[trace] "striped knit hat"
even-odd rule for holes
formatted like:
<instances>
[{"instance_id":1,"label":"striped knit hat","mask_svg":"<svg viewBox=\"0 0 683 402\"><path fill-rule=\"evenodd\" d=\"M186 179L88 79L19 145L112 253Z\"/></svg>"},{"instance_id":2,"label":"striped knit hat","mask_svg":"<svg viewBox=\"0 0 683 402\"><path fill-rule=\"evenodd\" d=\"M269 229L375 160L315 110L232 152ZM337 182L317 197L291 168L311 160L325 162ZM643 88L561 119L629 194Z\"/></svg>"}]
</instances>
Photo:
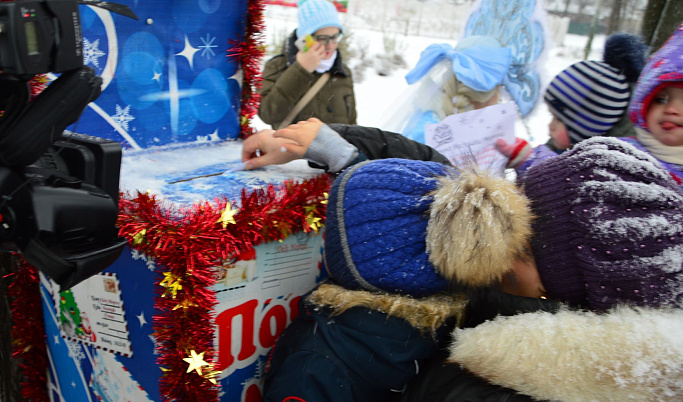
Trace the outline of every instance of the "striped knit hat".
<instances>
[{"instance_id":1,"label":"striped knit hat","mask_svg":"<svg viewBox=\"0 0 683 402\"><path fill-rule=\"evenodd\" d=\"M603 62L595 61L584 61L573 64L555 77L547 88L544 98L551 112L566 125L571 144L573 145L585 139L606 134L622 117L627 110L631 93L630 84L635 82L645 63L645 47L636 35L618 34L611 37L606 41Z\"/></svg>"},{"instance_id":2,"label":"striped knit hat","mask_svg":"<svg viewBox=\"0 0 683 402\"><path fill-rule=\"evenodd\" d=\"M296 31L297 37L301 37L307 34L312 34L319 29L326 27L336 27L343 31L343 28L339 21L337 10L333 4L326 0L299 0L298 5L298 27Z\"/></svg>"}]
</instances>

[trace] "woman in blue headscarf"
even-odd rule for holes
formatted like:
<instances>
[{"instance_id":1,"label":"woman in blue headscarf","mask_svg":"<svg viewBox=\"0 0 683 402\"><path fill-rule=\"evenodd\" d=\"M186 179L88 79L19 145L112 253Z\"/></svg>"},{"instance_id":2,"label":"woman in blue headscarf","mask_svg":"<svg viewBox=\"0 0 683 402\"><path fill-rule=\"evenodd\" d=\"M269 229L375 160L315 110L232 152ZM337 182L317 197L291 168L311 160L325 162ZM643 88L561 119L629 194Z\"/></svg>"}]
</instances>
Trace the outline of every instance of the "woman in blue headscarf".
<instances>
[{"instance_id":1,"label":"woman in blue headscarf","mask_svg":"<svg viewBox=\"0 0 683 402\"><path fill-rule=\"evenodd\" d=\"M481 108L497 103L500 95L500 88L512 62L511 49L501 46L497 39L490 36L475 35L464 38L454 47L448 44L433 44L424 49L417 64L405 77L407 82L412 86L411 90L412 94L402 99L403 104L397 107L387 123L384 127L391 131L397 131L414 140L424 143L424 125L438 122L450 115Z\"/></svg>"}]
</instances>

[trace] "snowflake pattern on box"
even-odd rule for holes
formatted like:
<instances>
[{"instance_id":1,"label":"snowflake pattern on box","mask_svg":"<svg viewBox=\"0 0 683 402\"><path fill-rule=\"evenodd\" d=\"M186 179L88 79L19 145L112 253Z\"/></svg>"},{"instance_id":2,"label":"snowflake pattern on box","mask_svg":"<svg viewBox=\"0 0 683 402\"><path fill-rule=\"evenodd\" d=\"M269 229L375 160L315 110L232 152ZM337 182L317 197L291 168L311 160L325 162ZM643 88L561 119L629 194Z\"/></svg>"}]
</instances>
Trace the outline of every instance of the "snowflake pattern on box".
<instances>
[{"instance_id":1,"label":"snowflake pattern on box","mask_svg":"<svg viewBox=\"0 0 683 402\"><path fill-rule=\"evenodd\" d=\"M84 64L93 68L103 79L103 93L84 112L80 120L69 129L74 131L118 141L128 148L137 149L176 143L237 138L240 132L239 119L241 86L239 65L226 58L225 53L232 43L244 41L244 16L246 12L246 1L195 0L191 1L179 0L160 2L132 0L118 1L128 6L140 19L136 20L94 7L79 6L83 30Z\"/></svg>"}]
</instances>

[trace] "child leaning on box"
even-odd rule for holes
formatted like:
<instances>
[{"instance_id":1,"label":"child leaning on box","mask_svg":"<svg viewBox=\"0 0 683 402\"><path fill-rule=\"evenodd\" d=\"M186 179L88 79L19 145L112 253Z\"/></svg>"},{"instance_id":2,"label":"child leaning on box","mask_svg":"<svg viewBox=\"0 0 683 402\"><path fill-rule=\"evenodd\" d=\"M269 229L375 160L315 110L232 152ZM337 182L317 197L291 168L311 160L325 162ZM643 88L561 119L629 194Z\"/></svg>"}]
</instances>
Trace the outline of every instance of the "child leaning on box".
<instances>
[{"instance_id":1,"label":"child leaning on box","mask_svg":"<svg viewBox=\"0 0 683 402\"><path fill-rule=\"evenodd\" d=\"M298 315L278 339L266 364L263 401L387 401L399 396L421 369L422 364L446 345L448 332L461 318L466 306L465 295L452 287L456 280L463 285L484 286L499 279L510 267L514 256L523 252L529 236L528 206L514 184L499 178L490 178L469 172L458 173L455 169L439 163L396 159L384 159L359 163L346 170L337 178L330 191L325 232L324 264L331 278L302 298ZM475 188L481 190L477 196L468 193Z\"/></svg>"},{"instance_id":2,"label":"child leaning on box","mask_svg":"<svg viewBox=\"0 0 683 402\"><path fill-rule=\"evenodd\" d=\"M446 363L436 360L425 366L420 375L408 388L401 402L452 402L465 400L510 401L497 385L538 400L569 401L636 401L683 400L683 260L683 195L669 173L651 156L616 138L596 137L579 143L569 151L531 167L522 183L533 214L532 259L526 258L514 265L513 285L503 282L503 291L525 297L528 313L511 311L510 305L491 298L469 298L468 319L479 318L470 328L455 330ZM557 311L539 308L551 299L566 305ZM472 373L491 383L475 383Z\"/></svg>"}]
</instances>

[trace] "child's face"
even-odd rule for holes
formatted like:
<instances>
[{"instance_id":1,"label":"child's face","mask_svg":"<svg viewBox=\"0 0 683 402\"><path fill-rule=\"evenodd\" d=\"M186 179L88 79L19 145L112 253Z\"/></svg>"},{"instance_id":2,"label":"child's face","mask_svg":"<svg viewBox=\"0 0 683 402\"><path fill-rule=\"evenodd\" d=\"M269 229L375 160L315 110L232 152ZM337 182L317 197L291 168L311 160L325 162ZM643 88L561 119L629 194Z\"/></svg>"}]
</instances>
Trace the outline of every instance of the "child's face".
<instances>
[{"instance_id":1,"label":"child's face","mask_svg":"<svg viewBox=\"0 0 683 402\"><path fill-rule=\"evenodd\" d=\"M553 143L556 148L561 150L565 150L569 148L571 144L569 138L568 132L565 124L554 115L549 125L549 135Z\"/></svg>"},{"instance_id":2,"label":"child's face","mask_svg":"<svg viewBox=\"0 0 683 402\"><path fill-rule=\"evenodd\" d=\"M525 259L521 258L517 258L513 264L513 272L509 275L505 276L502 283L503 291L509 294L519 296L539 298L545 296L545 289L541 281L535 262L533 258Z\"/></svg>"},{"instance_id":3,"label":"child's face","mask_svg":"<svg viewBox=\"0 0 683 402\"><path fill-rule=\"evenodd\" d=\"M665 145L674 146L683 145L683 88L673 87L663 87L655 96L651 103L647 112L646 119L647 126L652 135L660 142Z\"/></svg>"}]
</instances>

